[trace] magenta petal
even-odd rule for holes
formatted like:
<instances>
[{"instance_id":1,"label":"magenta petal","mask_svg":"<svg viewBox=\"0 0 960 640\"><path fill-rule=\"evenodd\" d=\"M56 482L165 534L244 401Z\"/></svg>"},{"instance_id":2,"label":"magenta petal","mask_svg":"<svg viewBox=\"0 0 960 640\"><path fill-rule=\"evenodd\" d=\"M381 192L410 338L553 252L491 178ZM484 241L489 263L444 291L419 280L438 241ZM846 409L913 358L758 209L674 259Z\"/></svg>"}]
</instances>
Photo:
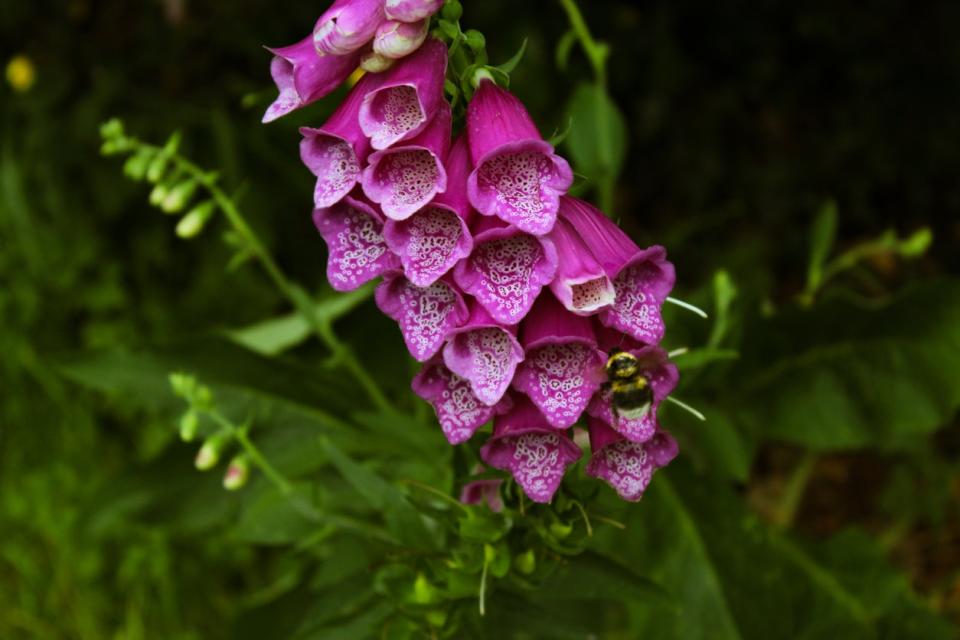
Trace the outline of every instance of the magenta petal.
<instances>
[{"instance_id":1,"label":"magenta petal","mask_svg":"<svg viewBox=\"0 0 960 640\"><path fill-rule=\"evenodd\" d=\"M472 481L463 486L460 497L460 502L469 505L478 505L485 502L493 512L498 513L502 511L504 505L500 493L500 487L503 483L503 479L489 479Z\"/></svg>"},{"instance_id":2,"label":"magenta petal","mask_svg":"<svg viewBox=\"0 0 960 640\"><path fill-rule=\"evenodd\" d=\"M473 305L469 320L462 326L452 331L443 350L444 363L451 371L468 380L475 395L484 404L493 405L500 401L509 387L517 366L524 359L524 352L515 336L515 329L498 325L480 305Z\"/></svg>"},{"instance_id":3,"label":"magenta petal","mask_svg":"<svg viewBox=\"0 0 960 640\"><path fill-rule=\"evenodd\" d=\"M632 336L638 340L650 344L658 344L665 334L665 328L661 312L662 305L672 289L675 281L674 267L666 258L666 252L663 247L655 245L645 250L639 251L635 255L614 278L613 283L616 293L616 298L612 307L602 310L599 316L602 323Z\"/></svg>"},{"instance_id":4,"label":"magenta petal","mask_svg":"<svg viewBox=\"0 0 960 640\"><path fill-rule=\"evenodd\" d=\"M400 258L405 274L410 281L418 286L428 286L452 269L456 263L471 253L473 246L472 238L466 224L455 211L433 204L422 209L403 221L386 220L384 234L389 246Z\"/></svg>"},{"instance_id":5,"label":"magenta petal","mask_svg":"<svg viewBox=\"0 0 960 640\"><path fill-rule=\"evenodd\" d=\"M587 409L588 414L604 421L629 440L636 442L645 442L654 436L657 430L656 412L661 402L673 391L679 379L678 367L668 361L666 353L658 347L645 346L631 352L640 359L642 373L650 382L653 392L653 401L649 412L641 418L631 419L615 416L611 402L612 398L609 390L602 390L594 396Z\"/></svg>"},{"instance_id":6,"label":"magenta petal","mask_svg":"<svg viewBox=\"0 0 960 640\"><path fill-rule=\"evenodd\" d=\"M279 96L268 108L262 119L264 123L271 122L299 108L307 105L327 95L339 86L359 64L359 53L343 56L319 56L313 48L312 37L309 36L296 44L281 48L267 49L275 55L271 62L271 74L279 92Z\"/></svg>"},{"instance_id":7,"label":"magenta petal","mask_svg":"<svg viewBox=\"0 0 960 640\"><path fill-rule=\"evenodd\" d=\"M666 432L660 430L649 441L642 443L632 442L622 437L601 421L592 418L589 426L590 432L592 455L586 469L588 475L601 479L610 484L625 501L639 501L650 482L655 471L667 465L676 455L678 450L675 440Z\"/></svg>"},{"instance_id":8,"label":"magenta petal","mask_svg":"<svg viewBox=\"0 0 960 640\"><path fill-rule=\"evenodd\" d=\"M395 60L410 55L420 47L427 37L429 22L425 20L409 23L390 20L383 23L379 26L373 40L373 51L386 58Z\"/></svg>"},{"instance_id":9,"label":"magenta petal","mask_svg":"<svg viewBox=\"0 0 960 640\"><path fill-rule=\"evenodd\" d=\"M524 361L520 364L513 382L513 387L527 395L543 414L550 425L556 428L565 429L575 424L602 383L605 356L597 350L590 323L587 319L569 313L548 294L543 294L522 324L522 340L526 352Z\"/></svg>"},{"instance_id":10,"label":"magenta petal","mask_svg":"<svg viewBox=\"0 0 960 640\"><path fill-rule=\"evenodd\" d=\"M468 381L450 371L443 363L441 358L437 357L424 365L420 372L413 378L412 387L415 393L433 406L444 434L450 443L455 445L467 441L479 427L491 419L500 408L488 406L480 402L472 392Z\"/></svg>"},{"instance_id":11,"label":"magenta petal","mask_svg":"<svg viewBox=\"0 0 960 640\"><path fill-rule=\"evenodd\" d=\"M493 436L481 447L481 459L492 467L509 471L530 499L539 503L547 503L551 501L562 480L565 470L581 456L581 451L566 433L551 428L536 408L528 400L517 398L512 410L495 420Z\"/></svg>"},{"instance_id":12,"label":"magenta petal","mask_svg":"<svg viewBox=\"0 0 960 640\"><path fill-rule=\"evenodd\" d=\"M331 207L316 209L313 214L315 225L328 246L327 278L336 291L350 291L386 272L399 267L399 260L390 252L382 235L383 222L373 208L359 200L349 196Z\"/></svg>"},{"instance_id":13,"label":"magenta petal","mask_svg":"<svg viewBox=\"0 0 960 640\"><path fill-rule=\"evenodd\" d=\"M558 269L556 277L549 286L556 297L568 311L581 315L590 315L613 304L616 296L614 286L601 265L576 231L564 219L558 220L549 236L556 246L558 258Z\"/></svg>"},{"instance_id":14,"label":"magenta petal","mask_svg":"<svg viewBox=\"0 0 960 640\"><path fill-rule=\"evenodd\" d=\"M405 22L414 22L422 20L431 16L438 11L442 6L445 0L385 0L385 12L388 18Z\"/></svg>"},{"instance_id":15,"label":"magenta petal","mask_svg":"<svg viewBox=\"0 0 960 640\"><path fill-rule=\"evenodd\" d=\"M552 280L556 272L557 256L553 243L549 239L520 232L514 228L505 226L483 230L474 235L474 250L470 257L460 262L454 269L454 277L460 287L475 297L496 320L504 324L517 324L529 311L542 288Z\"/></svg>"},{"instance_id":16,"label":"magenta petal","mask_svg":"<svg viewBox=\"0 0 960 640\"><path fill-rule=\"evenodd\" d=\"M564 197L561 202L560 216L574 229L613 281L616 297L612 306L600 312L601 322L647 344L657 344L663 338L664 328L661 313L661 306L674 285L675 275L673 265L666 260L666 251L658 245L642 250L618 227L598 210L587 203L572 197Z\"/></svg>"},{"instance_id":17,"label":"magenta petal","mask_svg":"<svg viewBox=\"0 0 960 640\"><path fill-rule=\"evenodd\" d=\"M320 17L314 29L313 42L316 52L321 54L344 55L357 51L372 39L378 27L385 19L382 0L336 0L332 6Z\"/></svg>"},{"instance_id":18,"label":"magenta petal","mask_svg":"<svg viewBox=\"0 0 960 640\"><path fill-rule=\"evenodd\" d=\"M373 153L368 160L369 164L363 172L362 181L364 193L372 200L379 203L385 215L393 220L405 220L429 203L437 194L445 191L447 187L447 176L444 165L450 142L451 112L448 104L443 102L429 126L419 135L402 146L396 146Z\"/></svg>"},{"instance_id":19,"label":"magenta petal","mask_svg":"<svg viewBox=\"0 0 960 640\"><path fill-rule=\"evenodd\" d=\"M359 119L362 130L370 138L373 148L382 150L404 140L409 140L425 129L444 100L443 87L447 62L447 48L440 40L429 38L419 49L386 72L381 87L367 94L361 107Z\"/></svg>"},{"instance_id":20,"label":"magenta petal","mask_svg":"<svg viewBox=\"0 0 960 640\"><path fill-rule=\"evenodd\" d=\"M468 309L461 296L453 286L441 280L425 287L418 287L399 274L387 274L375 293L376 302L381 311L398 323L409 351L416 360L425 362L439 351L450 332L468 319Z\"/></svg>"},{"instance_id":21,"label":"magenta petal","mask_svg":"<svg viewBox=\"0 0 960 640\"><path fill-rule=\"evenodd\" d=\"M360 105L366 93L379 83L376 75L368 74L363 77L337 109L320 128L300 128L304 138L300 145L301 158L304 163L317 178L314 194L315 207L322 208L331 206L348 194L361 178L361 164L365 161L371 150L368 140L361 130L357 119Z\"/></svg>"},{"instance_id":22,"label":"magenta petal","mask_svg":"<svg viewBox=\"0 0 960 640\"><path fill-rule=\"evenodd\" d=\"M560 198L572 184L572 172L566 160L554 153L553 147L543 140L523 105L516 97L489 80L483 80L468 107L467 124L472 159L475 169L468 180L468 193L472 204L481 214L497 216L524 231L542 236L551 230L556 219Z\"/></svg>"}]
</instances>

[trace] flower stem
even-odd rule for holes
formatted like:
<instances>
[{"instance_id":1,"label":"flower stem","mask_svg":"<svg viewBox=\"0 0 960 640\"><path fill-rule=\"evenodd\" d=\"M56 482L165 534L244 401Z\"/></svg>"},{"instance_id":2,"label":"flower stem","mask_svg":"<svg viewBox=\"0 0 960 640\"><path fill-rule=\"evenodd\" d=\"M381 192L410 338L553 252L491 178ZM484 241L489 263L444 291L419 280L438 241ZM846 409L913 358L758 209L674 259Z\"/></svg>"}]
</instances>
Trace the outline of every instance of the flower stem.
<instances>
[{"instance_id":1,"label":"flower stem","mask_svg":"<svg viewBox=\"0 0 960 640\"><path fill-rule=\"evenodd\" d=\"M329 323L322 320L317 316L311 299L295 284L288 279L230 197L216 183L215 178L188 160L175 154L172 159L182 170L194 176L210 194L236 232L243 238L251 252L261 264L269 277L309 324L314 332L364 389L377 408L383 411L391 410L392 406L379 386L358 360L350 348L338 339Z\"/></svg>"},{"instance_id":2,"label":"flower stem","mask_svg":"<svg viewBox=\"0 0 960 640\"><path fill-rule=\"evenodd\" d=\"M575 0L558 0L567 13L571 26L591 64L597 81L602 87L606 87L606 70L605 66L608 50L606 46L596 41L592 36Z\"/></svg>"},{"instance_id":3,"label":"flower stem","mask_svg":"<svg viewBox=\"0 0 960 640\"><path fill-rule=\"evenodd\" d=\"M782 528L787 528L792 525L800 506L808 484L818 460L816 453L806 451L803 456L788 478L783 492L780 498L779 507L773 515L774 524Z\"/></svg>"}]
</instances>

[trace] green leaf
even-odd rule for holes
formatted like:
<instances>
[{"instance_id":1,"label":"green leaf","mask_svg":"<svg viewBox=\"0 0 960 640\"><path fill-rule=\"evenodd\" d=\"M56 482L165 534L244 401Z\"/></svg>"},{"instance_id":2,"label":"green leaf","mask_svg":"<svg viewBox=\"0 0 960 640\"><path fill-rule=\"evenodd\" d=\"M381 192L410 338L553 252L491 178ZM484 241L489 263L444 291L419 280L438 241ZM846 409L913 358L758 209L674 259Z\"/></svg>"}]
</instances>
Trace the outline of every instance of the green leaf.
<instances>
[{"instance_id":1,"label":"green leaf","mask_svg":"<svg viewBox=\"0 0 960 640\"><path fill-rule=\"evenodd\" d=\"M419 513L409 502L402 492L371 469L354 461L328 439L321 440L331 462L356 491L368 502L373 509L383 512L388 531L402 543L419 549L430 548L436 545L435 538L429 531Z\"/></svg>"},{"instance_id":2,"label":"green leaf","mask_svg":"<svg viewBox=\"0 0 960 640\"><path fill-rule=\"evenodd\" d=\"M629 135L625 119L611 98L601 86L590 83L583 83L577 87L568 105L568 115L573 121L573 127L565 142L578 172L594 179L615 179L620 173L626 154Z\"/></svg>"},{"instance_id":3,"label":"green leaf","mask_svg":"<svg viewBox=\"0 0 960 640\"><path fill-rule=\"evenodd\" d=\"M943 425L960 406L960 385L956 384L960 363L960 281L939 281L918 287L878 310L865 310L840 301L825 302L810 310L793 310L760 327L747 328L742 370L759 372L737 394L737 416L759 435L823 450L843 449L873 445L888 449L903 446Z\"/></svg>"},{"instance_id":4,"label":"green leaf","mask_svg":"<svg viewBox=\"0 0 960 640\"><path fill-rule=\"evenodd\" d=\"M311 335L311 328L300 313L292 313L262 321L244 328L230 331L227 334L232 340L249 349L266 356L271 356L279 354L304 342Z\"/></svg>"},{"instance_id":5,"label":"green leaf","mask_svg":"<svg viewBox=\"0 0 960 640\"><path fill-rule=\"evenodd\" d=\"M942 634L943 622L919 608L916 599L877 554L859 568L899 584L884 591L886 598L877 598L865 582L857 583L841 559L830 554L811 551L813 545L803 545L766 525L745 509L739 497L713 478L696 476L681 460L655 476L640 506L626 507L617 518L627 524L627 531L597 530L598 546L627 566L642 567L645 575L664 586L677 600L679 613L643 606L632 607L634 637L657 639L709 639L769 638L772 628L783 638L804 638L951 637ZM896 630L902 626L894 618L905 609L915 612L910 628L923 631L917 635L897 635Z\"/></svg>"},{"instance_id":6,"label":"green leaf","mask_svg":"<svg viewBox=\"0 0 960 640\"><path fill-rule=\"evenodd\" d=\"M521 61L526 51L529 39L525 38L519 50L506 62L496 67L496 68L508 75L513 72Z\"/></svg>"},{"instance_id":7,"label":"green leaf","mask_svg":"<svg viewBox=\"0 0 960 640\"><path fill-rule=\"evenodd\" d=\"M811 240L807 279L807 291L816 293L822 282L824 265L829 257L835 241L836 235L838 213L836 203L831 200L825 203L818 212L811 229Z\"/></svg>"},{"instance_id":8,"label":"green leaf","mask_svg":"<svg viewBox=\"0 0 960 640\"><path fill-rule=\"evenodd\" d=\"M538 599L572 599L625 600L633 604L644 603L668 607L673 603L668 593L656 583L609 558L594 552L588 551L570 559L553 573L544 583L533 598Z\"/></svg>"},{"instance_id":9,"label":"green leaf","mask_svg":"<svg viewBox=\"0 0 960 640\"><path fill-rule=\"evenodd\" d=\"M255 544L274 545L285 545L294 543L306 537L319 526L316 521L308 517L297 504L308 504L313 505L316 501L317 488L309 485L299 485L294 495L285 495L274 486L266 482L257 482L242 494L243 502L240 518L235 528L235 533L241 540Z\"/></svg>"},{"instance_id":10,"label":"green leaf","mask_svg":"<svg viewBox=\"0 0 960 640\"><path fill-rule=\"evenodd\" d=\"M714 316L714 324L707 344L711 347L718 347L727 335L731 324L730 312L733 302L737 295L737 289L728 273L724 270L719 270L714 274L713 283L715 305Z\"/></svg>"}]
</instances>

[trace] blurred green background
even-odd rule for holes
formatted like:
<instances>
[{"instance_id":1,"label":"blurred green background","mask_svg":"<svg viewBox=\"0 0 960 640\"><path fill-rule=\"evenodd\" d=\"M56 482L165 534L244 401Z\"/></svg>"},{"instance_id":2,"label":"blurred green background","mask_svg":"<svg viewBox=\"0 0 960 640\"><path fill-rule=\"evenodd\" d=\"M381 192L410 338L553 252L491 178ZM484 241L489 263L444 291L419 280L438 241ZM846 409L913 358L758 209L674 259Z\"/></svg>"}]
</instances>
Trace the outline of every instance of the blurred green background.
<instances>
[{"instance_id":1,"label":"blurred green background","mask_svg":"<svg viewBox=\"0 0 960 640\"><path fill-rule=\"evenodd\" d=\"M593 75L579 50L558 54L568 21L556 2L465 1L464 25L483 31L493 60L506 61L527 37L528 53L512 76L512 88L527 104L545 134L573 127L563 147L582 176L581 191L610 201L612 214L642 244L664 244L678 270L678 294L716 313L712 323L672 312L668 347L692 346L679 395L710 416L702 425L675 411L662 417L684 446L675 479L688 516L665 515L677 493L657 489L625 517L642 519L609 545L641 574L649 573L681 598L680 612L631 618L634 630L667 616L657 637L763 637L772 629L762 610L789 612L786 637L819 637L848 608L869 637L952 637L945 619L960 620L960 419L960 48L958 3L885 0L865 8L839 3L592 1L581 7L594 35L610 45L608 91L622 114L605 119L619 141L611 164L595 159L575 91ZM118 161L99 157L99 124L118 115L137 136L157 142L182 129L186 155L219 172L283 267L311 291L323 287L324 248L310 221L311 175L299 164L297 126L320 123L337 97L267 127L258 122L274 93L262 44L282 45L304 37L323 7L316 3L84 0L0 1L0 60L7 69L0 100L0 638L178 638L281 637L311 598L285 598L324 557L243 525L244 499L221 492L218 479L192 470L193 447L176 440L177 405L168 392L88 391L61 364L81 353L188 341L290 312L262 274L250 266L227 272L230 251L214 231L190 243L175 238L172 219L147 206L145 187L125 179ZM407 407L408 369L399 335L368 301L341 330ZM814 570L788 554L814 587L798 588L771 536L784 530L819 563ZM287 357L314 364L323 350L307 343ZM701 531L689 556L679 538L693 526ZM669 567L651 556L672 545L678 549ZM268 604L273 627L254 623Z\"/></svg>"}]
</instances>

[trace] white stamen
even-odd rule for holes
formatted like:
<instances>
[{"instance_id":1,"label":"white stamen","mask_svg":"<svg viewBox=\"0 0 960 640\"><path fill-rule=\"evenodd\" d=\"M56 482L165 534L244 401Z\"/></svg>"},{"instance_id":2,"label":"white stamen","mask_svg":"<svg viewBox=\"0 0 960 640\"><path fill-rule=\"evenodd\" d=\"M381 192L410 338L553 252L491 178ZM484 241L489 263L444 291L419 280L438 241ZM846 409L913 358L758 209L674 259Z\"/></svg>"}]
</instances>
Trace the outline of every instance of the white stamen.
<instances>
[{"instance_id":1,"label":"white stamen","mask_svg":"<svg viewBox=\"0 0 960 640\"><path fill-rule=\"evenodd\" d=\"M666 400L671 402L675 404L683 409L687 411L702 421L706 421L706 417L699 411L687 404L679 400L672 396L667 396Z\"/></svg>"},{"instance_id":2,"label":"white stamen","mask_svg":"<svg viewBox=\"0 0 960 640\"><path fill-rule=\"evenodd\" d=\"M687 310L705 319L708 318L708 314L700 308L681 300L671 297L667 297L665 301L671 303Z\"/></svg>"},{"instance_id":3,"label":"white stamen","mask_svg":"<svg viewBox=\"0 0 960 640\"><path fill-rule=\"evenodd\" d=\"M668 358L674 358L679 356L684 355L689 352L689 347L681 347L668 352Z\"/></svg>"}]
</instances>

